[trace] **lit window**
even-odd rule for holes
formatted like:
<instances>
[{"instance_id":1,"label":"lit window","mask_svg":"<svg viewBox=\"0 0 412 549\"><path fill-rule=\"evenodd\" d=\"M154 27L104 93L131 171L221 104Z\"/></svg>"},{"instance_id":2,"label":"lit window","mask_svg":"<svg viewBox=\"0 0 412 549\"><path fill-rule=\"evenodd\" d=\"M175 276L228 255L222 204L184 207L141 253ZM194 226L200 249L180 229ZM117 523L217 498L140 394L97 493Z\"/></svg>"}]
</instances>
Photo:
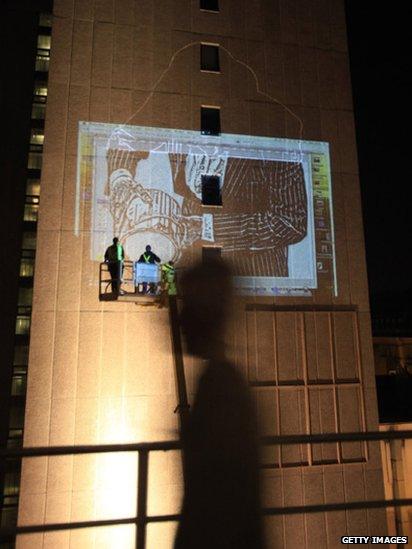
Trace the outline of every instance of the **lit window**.
<instances>
[{"instance_id":1,"label":"lit window","mask_svg":"<svg viewBox=\"0 0 412 549\"><path fill-rule=\"evenodd\" d=\"M40 181L37 179L28 179L27 181L26 190L26 194L30 196L37 196L37 198L40 194Z\"/></svg>"},{"instance_id":2,"label":"lit window","mask_svg":"<svg viewBox=\"0 0 412 549\"><path fill-rule=\"evenodd\" d=\"M38 36L37 42L37 46L39 49L46 50L50 50L51 44L51 36L49 35L45 35L41 34L39 35Z\"/></svg>"},{"instance_id":3,"label":"lit window","mask_svg":"<svg viewBox=\"0 0 412 549\"><path fill-rule=\"evenodd\" d=\"M200 9L210 11L219 11L219 7L218 0L200 0Z\"/></svg>"},{"instance_id":4,"label":"lit window","mask_svg":"<svg viewBox=\"0 0 412 549\"><path fill-rule=\"evenodd\" d=\"M36 120L40 120L45 118L45 104L39 103L34 103L32 106L31 118Z\"/></svg>"},{"instance_id":5,"label":"lit window","mask_svg":"<svg viewBox=\"0 0 412 549\"><path fill-rule=\"evenodd\" d=\"M20 271L19 276L22 277L33 277L34 273L34 258L22 258L20 264Z\"/></svg>"},{"instance_id":6,"label":"lit window","mask_svg":"<svg viewBox=\"0 0 412 549\"><path fill-rule=\"evenodd\" d=\"M221 130L220 123L220 108L216 107L201 107L201 133L205 135L219 135Z\"/></svg>"},{"instance_id":7,"label":"lit window","mask_svg":"<svg viewBox=\"0 0 412 549\"><path fill-rule=\"evenodd\" d=\"M205 44L201 44L201 49L200 53L201 59L200 64L201 62L201 70L216 72L220 72L219 59L219 46L217 45Z\"/></svg>"},{"instance_id":8,"label":"lit window","mask_svg":"<svg viewBox=\"0 0 412 549\"><path fill-rule=\"evenodd\" d=\"M222 206L222 201L220 185L220 177L212 175L201 175L202 195L202 204L206 206Z\"/></svg>"},{"instance_id":9,"label":"lit window","mask_svg":"<svg viewBox=\"0 0 412 549\"><path fill-rule=\"evenodd\" d=\"M40 170L42 166L42 153L40 152L30 152L28 156L28 168L31 169L35 169Z\"/></svg>"},{"instance_id":10,"label":"lit window","mask_svg":"<svg viewBox=\"0 0 412 549\"><path fill-rule=\"evenodd\" d=\"M46 82L36 82L34 88L34 95L36 99L36 101L40 101L42 102L46 100L48 91L47 84Z\"/></svg>"},{"instance_id":11,"label":"lit window","mask_svg":"<svg viewBox=\"0 0 412 549\"><path fill-rule=\"evenodd\" d=\"M36 248L36 232L32 231L26 231L23 233L23 237L22 246L23 250L35 250Z\"/></svg>"},{"instance_id":12,"label":"lit window","mask_svg":"<svg viewBox=\"0 0 412 549\"><path fill-rule=\"evenodd\" d=\"M22 315L18 314L16 318L16 322L15 333L17 335L28 335L30 331L30 316L28 315Z\"/></svg>"},{"instance_id":13,"label":"lit window","mask_svg":"<svg viewBox=\"0 0 412 549\"><path fill-rule=\"evenodd\" d=\"M25 202L24 217L24 221L33 222L37 222L38 218L39 200L39 196L27 196L26 194Z\"/></svg>"},{"instance_id":14,"label":"lit window","mask_svg":"<svg viewBox=\"0 0 412 549\"><path fill-rule=\"evenodd\" d=\"M5 473L4 478L4 486L3 490L4 496L8 497L15 496L19 494L20 480L20 471L10 471Z\"/></svg>"},{"instance_id":15,"label":"lit window","mask_svg":"<svg viewBox=\"0 0 412 549\"><path fill-rule=\"evenodd\" d=\"M45 49L42 50L38 49L36 54L36 58L35 69L37 71L43 72L47 72L49 70L50 52L49 50L45 50Z\"/></svg>"},{"instance_id":16,"label":"lit window","mask_svg":"<svg viewBox=\"0 0 412 549\"><path fill-rule=\"evenodd\" d=\"M43 145L44 141L44 135L43 130L32 130L30 140L30 144L37 145Z\"/></svg>"},{"instance_id":17,"label":"lit window","mask_svg":"<svg viewBox=\"0 0 412 549\"><path fill-rule=\"evenodd\" d=\"M26 391L27 383L27 374L25 373L13 373L12 380L11 390L11 394L14 396L21 396L25 395Z\"/></svg>"}]
</instances>

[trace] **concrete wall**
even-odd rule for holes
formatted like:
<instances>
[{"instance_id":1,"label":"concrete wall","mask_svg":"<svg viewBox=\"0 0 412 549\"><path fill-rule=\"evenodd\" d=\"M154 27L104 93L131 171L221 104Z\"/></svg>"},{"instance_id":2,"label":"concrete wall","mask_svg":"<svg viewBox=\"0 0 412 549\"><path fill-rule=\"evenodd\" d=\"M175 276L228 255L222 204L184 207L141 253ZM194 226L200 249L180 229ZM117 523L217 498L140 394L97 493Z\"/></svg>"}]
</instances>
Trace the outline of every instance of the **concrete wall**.
<instances>
[{"instance_id":1,"label":"concrete wall","mask_svg":"<svg viewBox=\"0 0 412 549\"><path fill-rule=\"evenodd\" d=\"M25 446L168 440L175 437L178 424L174 410L176 403L167 310L140 310L132 303L99 303L96 279L98 265L89 259L89 207L86 199L82 201L80 237L74 234L78 121L109 122L199 130L201 104L221 105L223 132L298 138L298 125L285 109L257 95L253 78L239 65L221 56L221 75L200 73L197 47L185 49L143 110L135 114L177 50L192 41L218 42L254 68L262 89L282 102L303 120L303 138L330 142L331 153L339 296L320 290L311 298L254 299L252 309L240 308L229 332L230 354L254 386L258 411L266 434L378 428L358 174L343 4L341 0L270 1L220 0L220 14L200 12L197 0L55 0L37 255L25 433ZM19 525L133 516L136 505L136 457L128 456L72 457L26 460L23 468L19 518ZM271 467L263 472L264 505L290 505L383 498L381 463L378 445L348 444L274 451L264 457ZM361 511L267 519L269 547L340 547L340 535L382 535L385 530L385 511ZM131 526L20 536L17 547L133 547L134 530ZM150 462L149 510L154 514L178 512L181 490L180 460L178 454L155 454ZM173 524L150 526L148 547L158 549L172 547ZM354 306L354 311L299 312L299 305ZM186 363L189 392L193 393L198 364L187 356ZM259 305L296 304L297 313L282 313L261 309Z\"/></svg>"}]
</instances>

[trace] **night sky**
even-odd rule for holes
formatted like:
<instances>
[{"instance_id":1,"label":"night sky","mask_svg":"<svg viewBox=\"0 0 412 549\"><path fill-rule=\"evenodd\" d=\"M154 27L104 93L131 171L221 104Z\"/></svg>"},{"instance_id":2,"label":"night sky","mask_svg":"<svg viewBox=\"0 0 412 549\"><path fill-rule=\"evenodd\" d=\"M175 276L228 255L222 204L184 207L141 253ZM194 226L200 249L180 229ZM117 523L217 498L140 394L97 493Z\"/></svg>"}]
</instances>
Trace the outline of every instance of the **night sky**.
<instances>
[{"instance_id":1,"label":"night sky","mask_svg":"<svg viewBox=\"0 0 412 549\"><path fill-rule=\"evenodd\" d=\"M346 0L347 23L357 137L369 283L372 305L372 309L378 309L389 299L393 306L400 309L410 306L412 294L411 266L412 204L410 190L412 186L410 119L411 105L411 33L407 3L380 4L375 2L360 0Z\"/></svg>"}]
</instances>

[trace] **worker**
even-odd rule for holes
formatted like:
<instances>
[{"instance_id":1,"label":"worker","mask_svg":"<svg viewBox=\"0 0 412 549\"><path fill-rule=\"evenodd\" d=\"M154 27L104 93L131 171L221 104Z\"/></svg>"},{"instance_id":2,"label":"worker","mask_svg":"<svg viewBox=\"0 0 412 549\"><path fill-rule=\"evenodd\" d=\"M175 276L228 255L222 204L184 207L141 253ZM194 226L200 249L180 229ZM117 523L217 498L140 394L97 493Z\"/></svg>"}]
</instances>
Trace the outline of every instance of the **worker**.
<instances>
[{"instance_id":1,"label":"worker","mask_svg":"<svg viewBox=\"0 0 412 549\"><path fill-rule=\"evenodd\" d=\"M160 258L151 250L151 246L147 245L143 254L139 257L138 263L144 263L148 265L153 265L161 262ZM142 282L142 293L152 295L156 295L156 284L152 282L148 283L149 282Z\"/></svg>"},{"instance_id":2,"label":"worker","mask_svg":"<svg viewBox=\"0 0 412 549\"><path fill-rule=\"evenodd\" d=\"M160 263L160 258L155 254L151 251L151 246L147 245L145 249L145 251L140 257L138 261L140 263L152 264L156 263Z\"/></svg>"},{"instance_id":3,"label":"worker","mask_svg":"<svg viewBox=\"0 0 412 549\"><path fill-rule=\"evenodd\" d=\"M176 283L175 278L175 271L174 262L171 260L163 264L161 268L162 272L162 280L165 288L169 296L173 295L173 296L177 295Z\"/></svg>"},{"instance_id":4,"label":"worker","mask_svg":"<svg viewBox=\"0 0 412 549\"><path fill-rule=\"evenodd\" d=\"M113 237L113 244L107 248L105 253L104 260L108 265L108 269L110 273L112 290L113 294L119 295L117 294L123 295L124 292L121 289L121 282L123 271L123 264L125 255L123 246L122 245L117 237Z\"/></svg>"}]
</instances>

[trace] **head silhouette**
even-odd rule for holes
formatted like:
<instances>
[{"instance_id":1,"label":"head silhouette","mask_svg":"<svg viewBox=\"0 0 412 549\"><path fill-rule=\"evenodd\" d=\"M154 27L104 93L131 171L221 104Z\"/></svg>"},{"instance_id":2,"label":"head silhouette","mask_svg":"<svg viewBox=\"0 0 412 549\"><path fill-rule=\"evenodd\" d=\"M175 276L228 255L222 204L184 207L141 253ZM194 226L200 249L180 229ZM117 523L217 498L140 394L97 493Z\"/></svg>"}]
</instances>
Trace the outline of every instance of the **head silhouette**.
<instances>
[{"instance_id":1,"label":"head silhouette","mask_svg":"<svg viewBox=\"0 0 412 549\"><path fill-rule=\"evenodd\" d=\"M149 245L147 245L145 249L147 251L145 252L150 252L151 250L151 246Z\"/></svg>"},{"instance_id":2,"label":"head silhouette","mask_svg":"<svg viewBox=\"0 0 412 549\"><path fill-rule=\"evenodd\" d=\"M114 237L113 240L113 244L116 245L117 245L117 244L119 240L117 237Z\"/></svg>"},{"instance_id":3,"label":"head silhouette","mask_svg":"<svg viewBox=\"0 0 412 549\"><path fill-rule=\"evenodd\" d=\"M186 271L181 278L181 286L183 293L183 305L180 317L181 326L186 339L188 349L190 353L207 358L223 353L224 325L229 312L230 305L233 295L232 274L228 266L220 259L211 259L204 263L198 263Z\"/></svg>"}]
</instances>

